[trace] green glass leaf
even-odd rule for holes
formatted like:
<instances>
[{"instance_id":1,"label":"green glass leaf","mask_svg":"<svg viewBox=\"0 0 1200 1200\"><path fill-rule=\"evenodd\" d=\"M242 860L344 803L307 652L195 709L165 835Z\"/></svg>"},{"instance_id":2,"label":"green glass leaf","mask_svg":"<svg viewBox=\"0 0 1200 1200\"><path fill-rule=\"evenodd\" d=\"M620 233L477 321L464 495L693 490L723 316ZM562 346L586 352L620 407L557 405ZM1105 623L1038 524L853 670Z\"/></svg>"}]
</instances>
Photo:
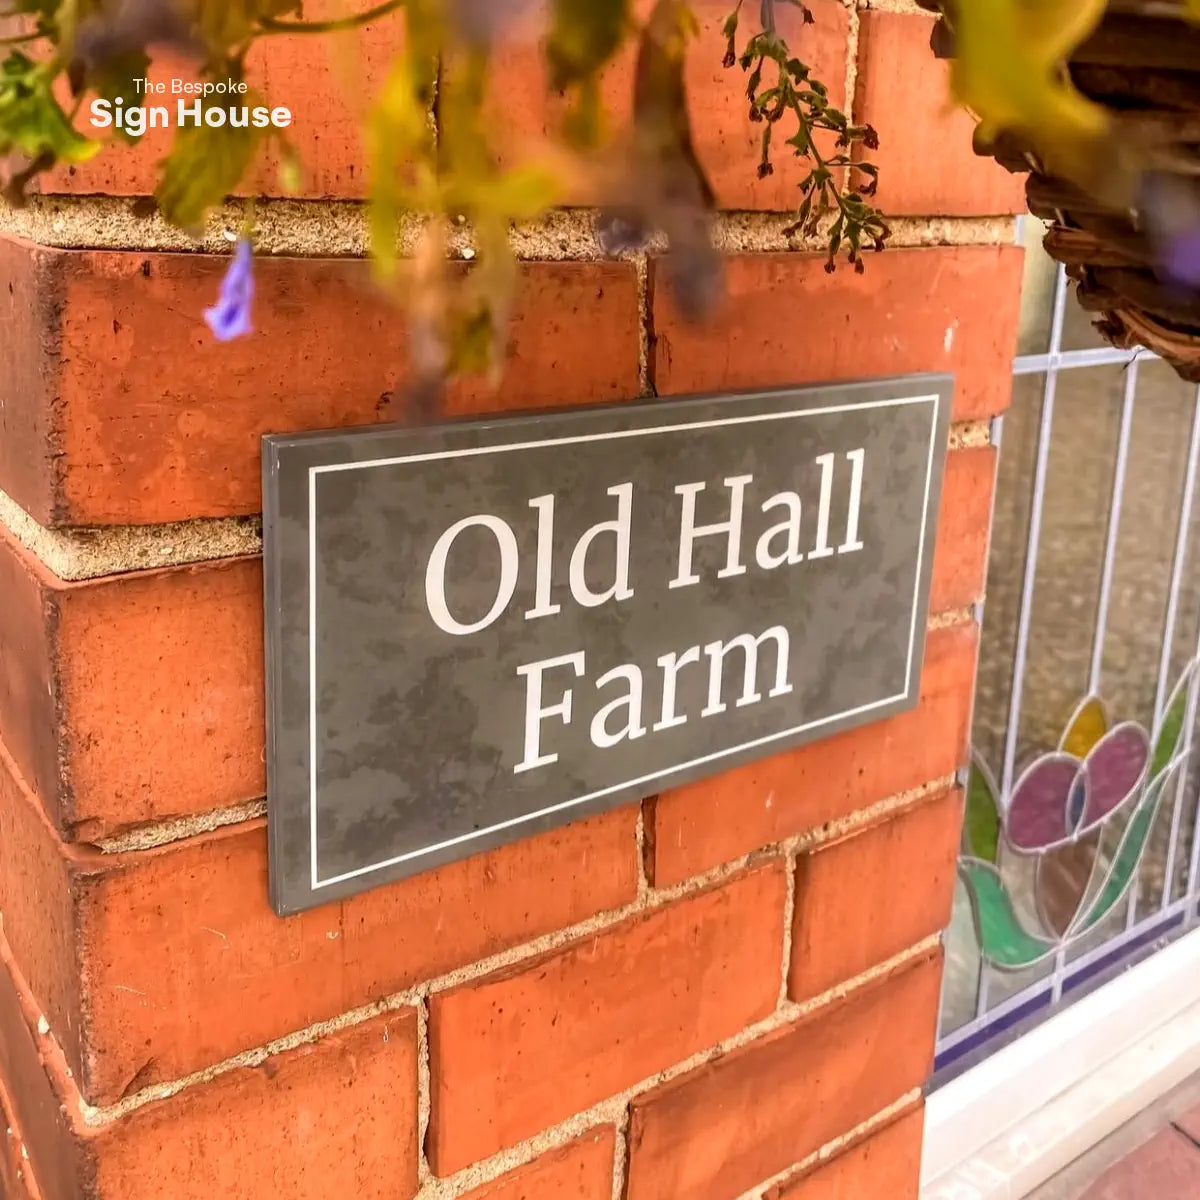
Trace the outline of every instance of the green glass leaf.
<instances>
[{"instance_id":1,"label":"green glass leaf","mask_svg":"<svg viewBox=\"0 0 1200 1200\"><path fill-rule=\"evenodd\" d=\"M971 859L963 859L959 866L959 872L970 893L982 952L995 965L1009 969L1026 968L1055 950L1057 943L1031 935L1021 924L998 872L992 864Z\"/></svg>"},{"instance_id":2,"label":"green glass leaf","mask_svg":"<svg viewBox=\"0 0 1200 1200\"><path fill-rule=\"evenodd\" d=\"M976 858L994 864L997 860L1000 829L1000 808L994 782L985 765L972 755L967 787L963 840L964 852Z\"/></svg>"},{"instance_id":3,"label":"green glass leaf","mask_svg":"<svg viewBox=\"0 0 1200 1200\"><path fill-rule=\"evenodd\" d=\"M1186 669L1173 690L1164 711L1161 725L1155 740L1149 775L1151 781L1159 776L1180 752L1191 682L1196 664L1192 663Z\"/></svg>"},{"instance_id":4,"label":"green glass leaf","mask_svg":"<svg viewBox=\"0 0 1200 1200\"><path fill-rule=\"evenodd\" d=\"M1156 776L1148 786L1123 835L1109 872L1100 889L1099 894L1076 931L1081 932L1091 928L1100 922L1121 902L1141 864L1142 856L1149 839L1160 804L1170 782L1178 776L1174 769Z\"/></svg>"}]
</instances>

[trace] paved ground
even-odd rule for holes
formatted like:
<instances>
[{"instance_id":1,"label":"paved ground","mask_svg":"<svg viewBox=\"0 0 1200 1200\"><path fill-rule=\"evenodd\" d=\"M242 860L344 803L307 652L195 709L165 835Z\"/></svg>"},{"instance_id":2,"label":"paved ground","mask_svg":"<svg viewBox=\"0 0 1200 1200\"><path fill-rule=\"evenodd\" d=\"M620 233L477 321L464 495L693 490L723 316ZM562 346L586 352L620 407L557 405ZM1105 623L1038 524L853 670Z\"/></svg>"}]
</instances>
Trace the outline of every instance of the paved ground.
<instances>
[{"instance_id":1,"label":"paved ground","mask_svg":"<svg viewBox=\"0 0 1200 1200\"><path fill-rule=\"evenodd\" d=\"M1200 1200L1200 1077L1196 1077L1117 1132L1031 1196L1028 1200Z\"/></svg>"}]
</instances>

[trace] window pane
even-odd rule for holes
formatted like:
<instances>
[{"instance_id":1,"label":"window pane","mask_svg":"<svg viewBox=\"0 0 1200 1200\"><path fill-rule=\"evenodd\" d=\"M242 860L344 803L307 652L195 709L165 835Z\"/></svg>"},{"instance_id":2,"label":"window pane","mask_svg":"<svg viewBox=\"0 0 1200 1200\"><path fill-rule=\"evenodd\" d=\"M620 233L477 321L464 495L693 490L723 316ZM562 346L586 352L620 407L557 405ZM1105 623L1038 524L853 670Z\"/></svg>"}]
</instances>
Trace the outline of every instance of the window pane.
<instances>
[{"instance_id":1,"label":"window pane","mask_svg":"<svg viewBox=\"0 0 1200 1200\"><path fill-rule=\"evenodd\" d=\"M1043 241L1049 225L1036 217L1027 214L1021 219L1020 242L1025 250L1025 259L1018 341L1018 355L1035 355L1049 352L1057 265L1043 249ZM1073 282L1069 286L1063 314L1063 324L1060 349L1064 351L1107 347L1109 343L1094 329L1095 314L1086 312L1078 303Z\"/></svg>"},{"instance_id":2,"label":"window pane","mask_svg":"<svg viewBox=\"0 0 1200 1200\"><path fill-rule=\"evenodd\" d=\"M1012 404L1003 419L997 488L977 678L973 738L975 750L994 766L1002 760L1017 632L1022 566L1030 517L1037 436L1045 379L1040 374L1015 377Z\"/></svg>"},{"instance_id":3,"label":"window pane","mask_svg":"<svg viewBox=\"0 0 1200 1200\"><path fill-rule=\"evenodd\" d=\"M1075 294L1075 286L1072 282L1069 286L1064 312L1061 347L1063 351L1110 347L1110 343L1104 339L1094 327L1094 322L1099 315L1085 310L1080 306Z\"/></svg>"},{"instance_id":4,"label":"window pane","mask_svg":"<svg viewBox=\"0 0 1200 1200\"><path fill-rule=\"evenodd\" d=\"M1011 1039L1016 1031L1098 984L1133 953L1148 953L1198 905L1200 882L1191 872L1200 788L1200 763L1186 749L1200 740L1200 691L1172 693L1200 651L1200 454L1193 455L1198 393L1161 362L1143 356L1134 367L1055 367L1051 419L1045 423L1047 378L1019 375L1002 427L1000 464L979 663L967 821L947 957L942 1016L943 1060ZM1023 613L1024 579L1032 523L1040 524L1031 599ZM1004 772L1016 669L1021 677L1012 773ZM1039 443L1044 436L1045 485L1035 492ZM1026 650L1016 665L1016 647L1024 627Z\"/></svg>"},{"instance_id":5,"label":"window pane","mask_svg":"<svg viewBox=\"0 0 1200 1200\"><path fill-rule=\"evenodd\" d=\"M1043 222L1030 214L1020 218L1020 240L1025 250L1024 271L1017 351L1019 355L1043 354L1049 350L1051 322L1055 284L1055 265L1041 246L1047 226Z\"/></svg>"}]
</instances>

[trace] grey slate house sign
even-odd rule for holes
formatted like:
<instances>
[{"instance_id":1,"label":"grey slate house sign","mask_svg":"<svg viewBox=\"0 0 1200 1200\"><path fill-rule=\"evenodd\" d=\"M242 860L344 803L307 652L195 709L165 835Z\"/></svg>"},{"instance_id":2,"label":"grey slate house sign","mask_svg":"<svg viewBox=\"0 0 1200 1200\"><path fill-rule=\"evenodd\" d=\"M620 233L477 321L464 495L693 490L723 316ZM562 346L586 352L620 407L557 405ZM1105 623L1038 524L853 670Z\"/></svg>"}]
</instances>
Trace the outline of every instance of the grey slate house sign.
<instances>
[{"instance_id":1,"label":"grey slate house sign","mask_svg":"<svg viewBox=\"0 0 1200 1200\"><path fill-rule=\"evenodd\" d=\"M270 871L272 902L281 915L323 903L912 707L918 692L951 392L948 378L926 376L855 385L622 405L414 428L386 428L265 438L264 467Z\"/></svg>"}]
</instances>

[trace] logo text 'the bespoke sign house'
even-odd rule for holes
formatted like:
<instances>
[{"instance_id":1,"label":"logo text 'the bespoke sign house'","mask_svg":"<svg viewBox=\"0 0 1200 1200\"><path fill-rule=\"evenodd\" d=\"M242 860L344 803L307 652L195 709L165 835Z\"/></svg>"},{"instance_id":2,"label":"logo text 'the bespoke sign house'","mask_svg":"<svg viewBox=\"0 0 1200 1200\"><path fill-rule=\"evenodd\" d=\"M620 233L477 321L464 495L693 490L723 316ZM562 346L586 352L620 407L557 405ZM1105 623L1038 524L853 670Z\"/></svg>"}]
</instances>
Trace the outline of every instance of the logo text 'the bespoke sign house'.
<instances>
[{"instance_id":1,"label":"logo text 'the bespoke sign house'","mask_svg":"<svg viewBox=\"0 0 1200 1200\"><path fill-rule=\"evenodd\" d=\"M928 379L622 407L413 430L382 430L266 439L265 482L272 894L278 911L292 911L422 870L910 706L916 699L948 407L947 382Z\"/></svg>"}]
</instances>

